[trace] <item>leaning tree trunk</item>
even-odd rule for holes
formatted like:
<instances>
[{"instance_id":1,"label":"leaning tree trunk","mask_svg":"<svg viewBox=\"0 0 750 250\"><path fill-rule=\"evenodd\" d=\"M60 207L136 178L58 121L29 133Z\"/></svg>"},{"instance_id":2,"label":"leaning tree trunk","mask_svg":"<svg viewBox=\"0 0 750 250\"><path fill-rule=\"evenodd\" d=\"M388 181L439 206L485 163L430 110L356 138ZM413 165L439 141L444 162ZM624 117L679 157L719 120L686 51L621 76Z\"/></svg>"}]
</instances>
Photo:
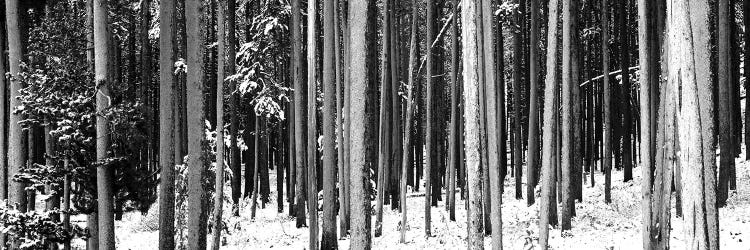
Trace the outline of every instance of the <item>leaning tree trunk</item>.
<instances>
[{"instance_id":1,"label":"leaning tree trunk","mask_svg":"<svg viewBox=\"0 0 750 250\"><path fill-rule=\"evenodd\" d=\"M713 136L714 128L712 119L714 112L712 92L713 84L709 68L702 65L709 61L709 4L707 0L686 1L670 0L667 5L667 25L669 32L669 84L675 89L680 86L681 107L677 111L677 120L679 128L679 143L683 154L681 158L683 194L683 212L685 213L684 236L687 248L694 249L719 249L718 232L718 210L716 205L715 148Z\"/></svg>"},{"instance_id":2,"label":"leaning tree trunk","mask_svg":"<svg viewBox=\"0 0 750 250\"><path fill-rule=\"evenodd\" d=\"M542 189L539 220L540 234L539 243L542 249L547 249L548 245L548 241L550 218L550 212L556 204L554 202L555 198L554 185L556 170L554 166L556 147L555 138L557 134L555 122L546 122L543 126L543 131L544 141L542 144L542 171L541 176L542 184ZM544 121L555 121L556 112L555 108L557 101L557 87L556 70L558 62L557 55L557 42L558 4L558 0L550 0L548 8L549 18L548 16L547 49L547 75L545 81L545 100Z\"/></svg>"},{"instance_id":3,"label":"leaning tree trunk","mask_svg":"<svg viewBox=\"0 0 750 250\"><path fill-rule=\"evenodd\" d=\"M160 128L160 145L159 152L160 156L159 161L161 170L160 177L159 224L159 249L175 249L174 235L175 233L174 224L175 216L174 212L175 196L175 172L174 168L175 162L175 145L174 106L176 106L173 92L176 81L172 70L175 59L175 38L176 40L175 13L176 5L174 0L161 0L159 14L161 18L160 25L160 69L160 105L160 120L159 124Z\"/></svg>"},{"instance_id":4,"label":"leaning tree trunk","mask_svg":"<svg viewBox=\"0 0 750 250\"><path fill-rule=\"evenodd\" d=\"M190 68L187 74L186 94L187 98L187 117L188 151L189 159L187 163L188 169L188 249L206 249L207 214L206 207L206 189L205 182L208 160L203 150L206 141L204 137L205 106L203 96L204 90L203 83L206 77L204 73L205 32L204 7L201 1L186 1L185 7L187 42L187 62Z\"/></svg>"}]
</instances>

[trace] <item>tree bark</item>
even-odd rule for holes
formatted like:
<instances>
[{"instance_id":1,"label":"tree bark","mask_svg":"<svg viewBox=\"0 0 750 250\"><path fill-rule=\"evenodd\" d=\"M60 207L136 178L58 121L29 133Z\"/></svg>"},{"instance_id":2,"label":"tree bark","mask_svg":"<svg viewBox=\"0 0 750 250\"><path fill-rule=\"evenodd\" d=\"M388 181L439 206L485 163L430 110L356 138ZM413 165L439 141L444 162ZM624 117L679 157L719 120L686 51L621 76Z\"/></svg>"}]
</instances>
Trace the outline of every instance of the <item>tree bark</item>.
<instances>
[{"instance_id":1,"label":"tree bark","mask_svg":"<svg viewBox=\"0 0 750 250\"><path fill-rule=\"evenodd\" d=\"M407 105L405 125L404 126L405 130L403 144L404 149L411 148L412 138L412 134L411 130L414 119L415 107L416 107L414 98L415 92L414 88L416 83L415 78L415 67L418 50L417 49L417 31L418 5L416 0L412 2L412 17L410 41L410 45L408 66L408 73L409 73L407 89ZM406 197L407 179L407 172L410 162L408 152L400 155L402 157L401 164L400 197L401 209L400 238L399 243L406 243L407 215ZM427 205L429 208L429 196L425 194L427 201Z\"/></svg>"},{"instance_id":2,"label":"tree bark","mask_svg":"<svg viewBox=\"0 0 750 250\"><path fill-rule=\"evenodd\" d=\"M426 75L425 79L426 91L425 115L426 123L426 137L425 144L427 153L426 156L426 164L424 165L425 187L424 219L425 223L425 237L431 237L431 208L433 172L433 166L437 164L436 153L437 147L433 130L437 129L433 126L435 121L434 112L434 102L435 82L432 76L434 72L434 60L431 43L435 36L434 19L436 6L433 0L426 0L426 21L426 38L425 36L426 48L425 60L426 64ZM410 149L410 146L404 144L404 149ZM411 125L406 125L405 130L411 128ZM407 124L410 124L409 118L407 118ZM401 205L405 207L406 203Z\"/></svg>"},{"instance_id":3,"label":"tree bark","mask_svg":"<svg viewBox=\"0 0 750 250\"><path fill-rule=\"evenodd\" d=\"M621 61L621 79L622 81L620 97L621 103L620 107L622 111L622 158L624 179L622 180L625 182L632 180L632 171L633 167L632 152L632 144L631 137L632 131L631 127L632 123L630 99L631 89L628 66L630 64L629 45L628 40L629 36L628 21L629 9L627 1L619 1L619 24Z\"/></svg>"},{"instance_id":4,"label":"tree bark","mask_svg":"<svg viewBox=\"0 0 750 250\"><path fill-rule=\"evenodd\" d=\"M294 87L295 88L293 101L294 105L295 139L296 181L295 193L296 215L296 228L306 226L305 202L307 195L305 191L307 171L306 167L307 155L305 144L307 143L307 135L306 126L307 122L306 115L306 84L303 71L302 42L304 38L301 33L302 24L300 19L301 11L300 0L291 0L291 32L292 52L291 56Z\"/></svg>"},{"instance_id":5,"label":"tree bark","mask_svg":"<svg viewBox=\"0 0 750 250\"><path fill-rule=\"evenodd\" d=\"M546 122L543 126L543 131L544 141L542 144L542 174L541 172L542 188L539 222L540 232L539 243L542 249L547 249L548 245L548 241L550 218L550 212L556 205L554 201L556 195L554 191L556 170L555 167L556 151L555 138L557 134L555 122ZM558 0L549 0L548 11L549 15L548 19L547 44L547 75L545 81L545 100L544 121L555 121L556 112L555 108L557 101L557 87L556 70L558 62L557 55L557 44Z\"/></svg>"},{"instance_id":6,"label":"tree bark","mask_svg":"<svg viewBox=\"0 0 750 250\"><path fill-rule=\"evenodd\" d=\"M531 11L530 18L530 26L529 74L528 78L530 83L529 92L529 105L528 132L527 173L526 185L527 187L527 206L534 204L534 191L537 181L536 175L539 163L537 161L538 156L539 124L538 91L539 73L539 44L539 0L530 0L530 7Z\"/></svg>"},{"instance_id":7,"label":"tree bark","mask_svg":"<svg viewBox=\"0 0 750 250\"><path fill-rule=\"evenodd\" d=\"M512 86L513 96L513 146L513 161L515 184L515 199L523 199L522 186L522 182L523 172L522 168L523 162L523 147L522 139L524 138L522 132L522 122L521 91L523 72L523 50L522 46L523 38L523 31L521 27L524 23L525 13L521 13L520 7L518 11L514 12L514 25L517 29L513 29L513 37L512 41L513 51L513 82ZM518 0L519 6L524 6L527 0Z\"/></svg>"},{"instance_id":8,"label":"tree bark","mask_svg":"<svg viewBox=\"0 0 750 250\"><path fill-rule=\"evenodd\" d=\"M392 124L391 119L392 115L391 90L391 63L390 59L391 43L390 19L391 13L391 0L385 0L382 15L382 25L383 29L382 48L381 53L382 57L381 76L381 91L380 116L379 157L377 187L376 214L374 237L379 237L382 233L383 211L383 204L386 197L386 188L387 179L390 175L390 167L389 163L391 150L391 128Z\"/></svg>"},{"instance_id":9,"label":"tree bark","mask_svg":"<svg viewBox=\"0 0 750 250\"><path fill-rule=\"evenodd\" d=\"M159 249L175 249L174 234L175 179L175 135L174 116L176 103L173 92L175 81L173 70L175 58L175 45L176 37L175 16L176 4L174 0L163 0L160 4L160 60L160 105L160 133L160 145L159 152L160 156L159 161L161 170L160 179L159 222Z\"/></svg>"},{"instance_id":10,"label":"tree bark","mask_svg":"<svg viewBox=\"0 0 750 250\"><path fill-rule=\"evenodd\" d=\"M463 82L464 88L463 97L465 101L464 112L465 120L465 134L467 169L469 193L468 226L468 245L469 249L483 249L483 238L482 231L483 227L482 207L480 152L480 136L479 125L480 127L479 93L480 71L477 70L481 63L478 59L479 49L479 45L477 42L477 13L479 10L477 4L473 1L462 1L461 14L463 27L462 31L463 43L463 66L464 64Z\"/></svg>"},{"instance_id":11,"label":"tree bark","mask_svg":"<svg viewBox=\"0 0 750 250\"><path fill-rule=\"evenodd\" d=\"M578 7L575 2L569 1L563 1L562 8L562 47L562 103L562 107L561 146L560 166L561 168L561 201L561 230L571 230L571 223L572 209L574 205L573 188L573 178L577 178L573 170L576 165L574 154L576 154L574 136L574 123L577 123L573 116L573 108L574 102L578 102L578 99L573 99L573 88L578 88L577 83L573 81L573 76L572 65L574 62L573 53L576 51L571 47L575 46L574 37L578 35L573 24ZM593 177L593 168L591 173Z\"/></svg>"},{"instance_id":12,"label":"tree bark","mask_svg":"<svg viewBox=\"0 0 750 250\"><path fill-rule=\"evenodd\" d=\"M337 153L335 147L335 130L334 123L336 107L335 106L336 87L335 80L335 71L334 44L336 41L334 35L334 29L335 9L334 1L331 0L323 2L323 21L324 25L323 30L324 34L323 55L323 79L322 83L324 91L323 118L323 204L323 213L322 224L323 228L322 237L321 248L326 249L338 249L336 223L336 197L335 193L336 179L336 161Z\"/></svg>"},{"instance_id":13,"label":"tree bark","mask_svg":"<svg viewBox=\"0 0 750 250\"><path fill-rule=\"evenodd\" d=\"M108 120L103 114L110 105L109 80L111 79L109 70L110 56L109 45L110 41L108 29L108 10L107 1L101 0L94 0L93 10L94 16L94 35L95 67L95 77L97 89L96 100L97 112L99 115L96 119L96 155L98 161L106 160L108 156L109 138L109 131ZM113 213L113 170L107 165L97 167L98 218L99 228L99 241L98 250L115 249L115 241Z\"/></svg>"},{"instance_id":14,"label":"tree bark","mask_svg":"<svg viewBox=\"0 0 750 250\"><path fill-rule=\"evenodd\" d=\"M611 180L612 158L612 133L611 90L609 74L610 53L609 48L609 9L609 0L602 0L602 73L604 75L603 80L603 132L602 136L603 152L602 167L604 168L605 176L605 186L604 190L605 196L605 203L611 203Z\"/></svg>"},{"instance_id":15,"label":"tree bark","mask_svg":"<svg viewBox=\"0 0 750 250\"><path fill-rule=\"evenodd\" d=\"M206 77L204 73L205 32L204 7L202 1L189 0L185 2L187 43L187 63L190 68L187 74L186 94L187 98L187 115L188 153L189 157L188 166L188 249L206 249L206 227L207 221L206 200L207 202L205 181L206 175L207 159L203 148L206 142L204 137L205 105L203 96L204 90L203 83Z\"/></svg>"},{"instance_id":16,"label":"tree bark","mask_svg":"<svg viewBox=\"0 0 750 250\"><path fill-rule=\"evenodd\" d=\"M230 161L232 174L231 181L232 199L233 205L232 210L233 216L239 216L239 199L241 195L241 164L240 151L238 146L239 112L240 97L238 92L236 80L228 83L232 91L230 99L230 110L231 114L230 119L230 131L231 135L230 146ZM225 33L226 39L226 63L224 67L226 75L230 76L236 73L236 68L234 58L236 58L236 47L237 43L236 32L236 4L235 0L228 0L226 14L226 28L227 32Z\"/></svg>"},{"instance_id":17,"label":"tree bark","mask_svg":"<svg viewBox=\"0 0 750 250\"><path fill-rule=\"evenodd\" d=\"M717 34L718 66L718 132L720 155L719 175L717 191L717 202L720 207L725 206L729 193L729 188L730 170L733 166L735 162L733 152L734 145L732 139L735 135L732 133L734 125L732 122L733 108L732 97L733 93L732 66L730 51L732 51L731 26L735 20L729 20L729 12L734 11L730 4L730 0L718 0L718 30Z\"/></svg>"},{"instance_id":18,"label":"tree bark","mask_svg":"<svg viewBox=\"0 0 750 250\"><path fill-rule=\"evenodd\" d=\"M745 149L750 148L750 112L745 112L744 122L745 128ZM744 62L750 62L750 35L744 35ZM743 0L743 17L750 17L750 0ZM750 63L743 63L746 78L750 72ZM743 18L743 20L745 27L750 27L750 18ZM745 101L745 107L750 107L750 99L746 94ZM745 90L750 89L750 81L744 81L744 86ZM746 160L750 160L750 154L746 154Z\"/></svg>"},{"instance_id":19,"label":"tree bark","mask_svg":"<svg viewBox=\"0 0 750 250\"><path fill-rule=\"evenodd\" d=\"M310 234L309 247L310 250L317 250L319 246L317 241L318 237L318 215L317 211L318 207L317 163L317 114L316 105L317 85L316 81L317 65L316 55L317 41L317 0L309 0L307 8L308 13L307 20L307 113L308 123L307 132L308 136L306 141L308 174L307 177L308 184L307 189L308 194L307 199L309 218L309 230Z\"/></svg>"},{"instance_id":20,"label":"tree bark","mask_svg":"<svg viewBox=\"0 0 750 250\"><path fill-rule=\"evenodd\" d=\"M713 139L714 127L712 120L714 113L712 91L713 83L709 69L700 65L710 60L709 42L708 1L702 0L689 2L672 0L667 3L667 26L669 30L669 38L670 85L674 88L680 86L681 107L676 111L679 127L679 140L683 154L681 158L683 193L683 210L686 220L684 226L686 246L691 249L719 249L718 232L718 210L716 205L715 146Z\"/></svg>"},{"instance_id":21,"label":"tree bark","mask_svg":"<svg viewBox=\"0 0 750 250\"><path fill-rule=\"evenodd\" d=\"M227 64L226 49L227 45L226 28L226 17L228 10L227 1L219 1L217 13L218 47L216 89L216 100L208 100L216 102L216 124L215 128L216 136L215 177L214 213L212 218L213 222L213 236L212 234L213 243L211 249L218 250L221 246L222 217L223 209L224 168L225 158L224 131L224 93L225 65Z\"/></svg>"},{"instance_id":22,"label":"tree bark","mask_svg":"<svg viewBox=\"0 0 750 250\"><path fill-rule=\"evenodd\" d=\"M368 165L365 161L366 156L365 137L366 126L365 102L355 101L351 103L349 114L351 118L350 124L351 134L350 145L351 155L350 159L351 175L351 205L352 209L351 226L351 249L371 249L370 224L370 201L368 193L370 176ZM350 45L350 71L350 93L352 97L363 98L367 89L367 70L366 61L360 60L367 51L366 31L368 16L368 0L351 1L349 5Z\"/></svg>"},{"instance_id":23,"label":"tree bark","mask_svg":"<svg viewBox=\"0 0 750 250\"><path fill-rule=\"evenodd\" d=\"M461 163L459 159L461 148L460 134L463 132L460 130L461 116L459 106L461 98L459 90L460 88L458 80L459 61L458 38L458 10L459 0L452 0L452 8L454 17L451 21L451 34L450 38L451 50L451 112L450 128L449 149L449 165L448 172L449 180L447 184L448 203L449 219L455 222L455 195L457 170L460 169Z\"/></svg>"}]
</instances>

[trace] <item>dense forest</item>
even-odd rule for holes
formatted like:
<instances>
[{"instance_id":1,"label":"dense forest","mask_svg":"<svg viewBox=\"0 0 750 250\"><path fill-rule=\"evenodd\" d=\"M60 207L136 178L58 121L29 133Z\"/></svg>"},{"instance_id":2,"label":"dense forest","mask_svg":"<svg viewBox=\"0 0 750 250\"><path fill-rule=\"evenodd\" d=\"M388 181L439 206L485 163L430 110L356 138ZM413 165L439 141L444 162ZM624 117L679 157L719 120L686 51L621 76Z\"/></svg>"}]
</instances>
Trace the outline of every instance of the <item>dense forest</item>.
<instances>
[{"instance_id":1,"label":"dense forest","mask_svg":"<svg viewBox=\"0 0 750 250\"><path fill-rule=\"evenodd\" d=\"M750 99L746 98L750 34L750 0L153 0L3 0L0 7L0 201L0 249L362 249L638 249L747 249L750 245L750 157L745 150L750 147Z\"/></svg>"}]
</instances>

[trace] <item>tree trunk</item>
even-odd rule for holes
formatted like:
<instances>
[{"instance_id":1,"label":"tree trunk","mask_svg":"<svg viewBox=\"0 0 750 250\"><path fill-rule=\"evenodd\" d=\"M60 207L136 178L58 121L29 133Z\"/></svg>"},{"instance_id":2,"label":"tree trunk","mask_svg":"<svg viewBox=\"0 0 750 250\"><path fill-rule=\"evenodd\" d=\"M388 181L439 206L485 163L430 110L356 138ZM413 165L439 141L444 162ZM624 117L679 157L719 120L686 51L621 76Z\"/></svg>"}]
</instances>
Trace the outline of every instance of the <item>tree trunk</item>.
<instances>
[{"instance_id":1,"label":"tree trunk","mask_svg":"<svg viewBox=\"0 0 750 250\"><path fill-rule=\"evenodd\" d=\"M233 203L232 212L234 216L239 216L239 199L241 195L241 176L240 151L238 147L239 113L240 96L239 95L236 80L229 83L232 91L230 99L230 110L231 114L230 119L230 131L231 135L230 146L230 160L232 175L231 179L232 201ZM222 33L226 38L226 58L225 71L228 76L235 74L236 68L234 58L236 58L236 46L237 42L236 33L236 4L235 0L228 0L226 14L226 33Z\"/></svg>"},{"instance_id":2,"label":"tree trunk","mask_svg":"<svg viewBox=\"0 0 750 250\"><path fill-rule=\"evenodd\" d=\"M530 0L530 7L531 11L530 20L530 30L529 72L529 79L530 85L529 90L530 94L528 99L529 103L528 134L527 171L527 206L534 204L534 191L537 181L536 175L539 163L537 161L538 156L539 124L538 91L539 87L538 84L539 80L538 77L540 73L539 66L539 15L539 0Z\"/></svg>"},{"instance_id":3,"label":"tree trunk","mask_svg":"<svg viewBox=\"0 0 750 250\"><path fill-rule=\"evenodd\" d=\"M350 161L351 173L351 205L352 209L351 249L371 249L370 224L370 201L368 193L370 176L368 165L365 161L366 156L365 137L366 125L365 102L351 102L350 113L350 147L351 156ZM366 30L368 18L368 1L354 1L349 3L350 44L350 72L350 93L352 97L364 98L367 88L367 70L366 61L360 60L367 51Z\"/></svg>"},{"instance_id":4,"label":"tree trunk","mask_svg":"<svg viewBox=\"0 0 750 250\"><path fill-rule=\"evenodd\" d=\"M460 169L461 163L459 160L460 151L462 151L460 138L461 130L460 131L461 115L459 112L459 104L461 99L459 90L458 73L459 68L458 31L458 20L459 0L452 0L452 8L454 17L451 21L451 35L450 39L451 49L451 109L450 131L449 146L449 166L448 170L449 182L447 183L448 189L446 193L448 194L448 203L449 219L455 222L455 195L457 170Z\"/></svg>"},{"instance_id":5,"label":"tree trunk","mask_svg":"<svg viewBox=\"0 0 750 250\"><path fill-rule=\"evenodd\" d=\"M8 167L8 135L9 128L8 123L8 119L11 114L8 110L9 99L7 94L9 87L7 84L9 83L6 77L0 77L0 200L13 201L8 199L9 190ZM0 51L5 51L6 49L7 30L0 26ZM6 76L6 66L5 59L4 55L0 61L0 76ZM5 244L5 234L0 234L0 244ZM3 20L0 20L0 24L6 24L7 19ZM5 2L0 3L0 7L5 8ZM7 13L0 9L0 13L7 14Z\"/></svg>"},{"instance_id":6,"label":"tree trunk","mask_svg":"<svg viewBox=\"0 0 750 250\"><path fill-rule=\"evenodd\" d=\"M172 70L176 56L175 55L175 42L176 38L175 15L176 4L174 0L165 0L160 3L159 14L161 18L160 25L160 73L160 115L159 113L160 121L160 146L159 151L160 157L159 161L161 170L160 178L159 223L159 249L175 249L174 235L175 233L174 225L175 217L174 213L175 201L175 172L174 168L175 162L175 134L174 125L175 121L174 116L176 103L173 91L176 82Z\"/></svg>"},{"instance_id":7,"label":"tree trunk","mask_svg":"<svg viewBox=\"0 0 750 250\"><path fill-rule=\"evenodd\" d=\"M573 99L573 88L578 88L577 82L573 81L573 77L572 65L575 61L573 54L576 51L571 47L576 46L574 39L578 34L573 23L576 15L578 7L575 2L568 1L564 1L562 5L562 44L562 101L561 105L562 107L561 146L560 166L561 168L560 190L561 194L560 200L561 206L561 230L571 230L571 223L572 209L574 205L573 188L573 178L577 178L573 170L576 165L574 154L576 154L574 136L574 123L579 122L573 118L573 108L574 102L578 102L578 99ZM593 177L593 169L591 173Z\"/></svg>"},{"instance_id":8,"label":"tree trunk","mask_svg":"<svg viewBox=\"0 0 750 250\"><path fill-rule=\"evenodd\" d=\"M305 145L307 142L307 134L306 127L307 123L306 114L306 84L303 71L302 42L304 38L301 33L302 24L300 19L301 11L300 0L291 0L291 32L292 52L291 56L292 64L292 72L295 92L293 100L294 106L295 138L296 180L295 194L296 196L295 202L296 206L296 228L306 226L305 202L307 194L305 192L306 179L307 173L306 168L307 154Z\"/></svg>"},{"instance_id":9,"label":"tree trunk","mask_svg":"<svg viewBox=\"0 0 750 250\"><path fill-rule=\"evenodd\" d=\"M317 128L316 105L317 85L316 81L317 65L316 55L317 41L317 0L309 0L307 8L308 13L307 20L307 115L308 119L307 135L307 159L308 173L307 177L308 185L308 205L310 237L309 250L317 250L319 246L317 241L318 237L318 229L317 196L318 192L317 177Z\"/></svg>"},{"instance_id":10,"label":"tree trunk","mask_svg":"<svg viewBox=\"0 0 750 250\"><path fill-rule=\"evenodd\" d=\"M187 76L186 92L187 100L187 115L188 153L189 157L188 166L188 249L206 249L206 227L207 221L206 200L207 202L205 181L208 162L203 147L206 142L204 137L205 105L203 96L204 90L203 83L205 79L204 71L205 33L204 7L201 1L185 1L187 44L187 64L191 66Z\"/></svg>"},{"instance_id":11,"label":"tree trunk","mask_svg":"<svg viewBox=\"0 0 750 250\"><path fill-rule=\"evenodd\" d=\"M9 91L10 93L8 141L8 168L7 176L12 177L19 173L21 165L25 164L27 156L23 144L24 134L19 123L22 119L21 115L10 111L21 105L19 98L19 90L23 88L23 83L15 78L11 78ZM21 24L18 0L6 0L6 9L9 64L9 72L11 76L15 76L19 74L21 70L20 66L23 56L23 45L21 37ZM25 212L26 202L26 196L24 184L8 178L8 200L21 212Z\"/></svg>"},{"instance_id":12,"label":"tree trunk","mask_svg":"<svg viewBox=\"0 0 750 250\"><path fill-rule=\"evenodd\" d=\"M745 128L745 149L750 148L750 112L745 112L744 122ZM750 18L744 18L745 17L750 17L750 0L744 0L743 3L743 21L746 28L750 27ZM745 33L744 38L744 62L750 62L750 35L747 33ZM750 76L750 63L743 63L745 75L745 77ZM745 107L750 107L750 99L746 94L745 101ZM750 81L744 81L744 87L746 90L750 89ZM746 160L750 160L750 154L746 154Z\"/></svg>"},{"instance_id":13,"label":"tree trunk","mask_svg":"<svg viewBox=\"0 0 750 250\"><path fill-rule=\"evenodd\" d=\"M609 48L609 9L610 11L608 0L602 0L602 65L603 83L603 132L602 136L603 152L603 157L602 161L605 174L605 186L604 190L605 196L605 203L611 203L611 180L612 158L612 131L611 92L609 72L610 53Z\"/></svg>"},{"instance_id":14,"label":"tree trunk","mask_svg":"<svg viewBox=\"0 0 750 250\"><path fill-rule=\"evenodd\" d=\"M415 106L415 92L414 88L416 83L415 78L415 70L417 54L417 29L418 7L417 1L416 0L412 2L412 17L410 41L410 45L408 66L408 74L409 72L407 91L407 107L405 124L404 126L405 130L403 144L403 148L406 149L411 148L412 138L411 128L414 120ZM408 152L399 156L403 157L401 162L400 198L402 219L400 225L400 238L399 243L406 243L407 215L406 196L407 170L410 163ZM426 193L427 201L427 205L429 208L429 197ZM428 189L424 192L429 192ZM429 176L424 177L429 178Z\"/></svg>"},{"instance_id":15,"label":"tree trunk","mask_svg":"<svg viewBox=\"0 0 750 250\"><path fill-rule=\"evenodd\" d=\"M477 70L481 63L479 60L479 45L477 42L477 33L478 25L476 22L479 9L476 2L470 1L463 1L461 8L461 15L463 26L462 35L463 39L464 87L464 91L463 95L465 102L464 111L466 131L465 139L466 147L467 170L469 191L468 230L468 245L469 249L483 249L483 238L482 231L483 227L482 211L482 207L480 152L480 135L479 127L480 125L479 94L480 71Z\"/></svg>"},{"instance_id":16,"label":"tree trunk","mask_svg":"<svg viewBox=\"0 0 750 250\"><path fill-rule=\"evenodd\" d=\"M539 222L540 232L539 243L542 249L547 249L548 245L548 239L550 219L550 212L557 205L554 201L556 195L554 191L556 170L555 165L556 151L555 138L557 134L555 122L546 122L543 126L543 131L544 141L542 144L542 174L541 172L542 188ZM547 75L545 81L545 100L544 121L555 121L556 112L555 108L557 101L557 87L556 70L558 62L557 55L557 44L558 0L550 0L548 8L548 25L549 29L547 33Z\"/></svg>"},{"instance_id":17,"label":"tree trunk","mask_svg":"<svg viewBox=\"0 0 750 250\"><path fill-rule=\"evenodd\" d=\"M108 66L110 62L109 45L110 41L108 29L108 9L107 2L102 0L94 0L93 10L94 16L94 35L95 67L95 77L97 89L96 101L97 113L102 114L110 105L109 82L111 78ZM97 166L97 182L99 237L99 241L98 250L115 249L115 242L113 212L113 170L108 166ZM107 117L99 116L96 120L96 150L97 160L102 161L108 158L109 136L109 129Z\"/></svg>"},{"instance_id":18,"label":"tree trunk","mask_svg":"<svg viewBox=\"0 0 750 250\"><path fill-rule=\"evenodd\" d=\"M334 44L336 40L334 36L334 29L335 9L334 1L330 0L323 2L324 43L323 46L323 79L322 83L324 90L323 119L323 200L323 216L322 221L323 227L321 248L326 249L334 249L338 248L336 224L336 197L335 193L336 179L336 161L337 153L335 147L335 130L334 123L336 107L335 106L336 87L335 82L335 71Z\"/></svg>"},{"instance_id":19,"label":"tree trunk","mask_svg":"<svg viewBox=\"0 0 750 250\"><path fill-rule=\"evenodd\" d=\"M717 39L718 61L718 117L718 126L720 157L719 175L717 191L717 202L720 207L725 206L729 193L729 188L730 170L733 166L735 162L733 152L734 146L732 140L734 136L732 132L735 125L732 122L733 109L732 96L733 95L732 65L730 51L732 51L731 41L731 26L735 20L729 20L729 12L734 11L730 4L730 0L718 0L718 35Z\"/></svg>"},{"instance_id":20,"label":"tree trunk","mask_svg":"<svg viewBox=\"0 0 750 250\"><path fill-rule=\"evenodd\" d=\"M703 0L689 2L672 0L667 3L667 26L670 34L669 39L670 85L675 89L680 84L681 107L676 111L679 127L679 140L683 154L681 158L683 189L683 211L686 219L684 227L686 246L692 249L719 249L718 232L718 210L716 205L715 152L713 137L714 129L712 119L714 112L712 92L713 83L709 69L700 65L710 60L709 42L708 1Z\"/></svg>"},{"instance_id":21,"label":"tree trunk","mask_svg":"<svg viewBox=\"0 0 750 250\"><path fill-rule=\"evenodd\" d=\"M216 124L215 128L216 136L215 178L215 186L213 223L213 244L211 249L218 250L221 246L222 216L223 211L224 185L224 171L225 155L224 132L224 93L225 65L227 64L226 49L227 45L226 28L226 17L228 10L227 1L219 1L218 6L218 19L217 23L218 33L218 47L216 89L216 99L211 101L215 101L216 105Z\"/></svg>"},{"instance_id":22,"label":"tree trunk","mask_svg":"<svg viewBox=\"0 0 750 250\"><path fill-rule=\"evenodd\" d=\"M434 72L434 60L431 43L435 36L434 19L436 6L433 0L426 0L426 38L425 36L426 48L425 61L426 75L425 79L426 91L425 115L426 123L426 161L424 168L425 184L425 201L424 206L425 234L426 238L431 236L431 208L433 172L437 170L432 168L437 164L436 142L434 136L434 124L435 118L433 113L435 105L434 102L435 82L432 76ZM412 127L410 125L406 125L405 130ZM412 148L405 144L404 149ZM407 117L407 124L411 123ZM406 204L402 204L402 207L406 207Z\"/></svg>"},{"instance_id":23,"label":"tree trunk","mask_svg":"<svg viewBox=\"0 0 750 250\"><path fill-rule=\"evenodd\" d=\"M621 78L622 82L621 89L622 89L620 98L621 102L620 108L622 109L622 155L624 182L632 181L632 171L633 165L631 144L631 118L631 107L630 103L631 87L628 66L630 64L629 47L628 38L629 40L628 19L628 1L619 1L619 23L621 62Z\"/></svg>"},{"instance_id":24,"label":"tree trunk","mask_svg":"<svg viewBox=\"0 0 750 250\"><path fill-rule=\"evenodd\" d=\"M253 180L252 182L254 187L251 199L251 219L255 218L257 203L259 194L260 184L259 170L262 159L262 145L261 134L265 127L262 125L266 124L260 120L259 116L254 116L255 124L255 134L253 143L256 152L255 155L253 167ZM304 213L304 210L301 211Z\"/></svg>"},{"instance_id":25,"label":"tree trunk","mask_svg":"<svg viewBox=\"0 0 750 250\"><path fill-rule=\"evenodd\" d=\"M523 38L523 31L521 28L522 23L524 23L525 14L520 11L514 12L514 26L518 28L513 30L513 37L512 41L513 51L513 82L512 86L513 96L513 145L513 160L515 184L515 199L523 199L522 186L522 182L523 172L522 168L523 162L523 152L522 139L524 138L522 132L522 122L521 91L523 72L523 50L522 46ZM518 0L519 6L525 6L526 0Z\"/></svg>"},{"instance_id":26,"label":"tree trunk","mask_svg":"<svg viewBox=\"0 0 750 250\"><path fill-rule=\"evenodd\" d=\"M389 159L390 161L391 129L392 105L390 93L391 93L391 67L392 63L390 60L391 41L390 32L391 0L385 0L382 15L383 22L382 25L383 29L382 48L381 53L382 57L381 76L381 91L380 116L379 157L377 187L376 214L374 237L378 237L382 234L383 212L383 204L386 197L386 188L387 179L390 175L389 170L390 170Z\"/></svg>"}]
</instances>

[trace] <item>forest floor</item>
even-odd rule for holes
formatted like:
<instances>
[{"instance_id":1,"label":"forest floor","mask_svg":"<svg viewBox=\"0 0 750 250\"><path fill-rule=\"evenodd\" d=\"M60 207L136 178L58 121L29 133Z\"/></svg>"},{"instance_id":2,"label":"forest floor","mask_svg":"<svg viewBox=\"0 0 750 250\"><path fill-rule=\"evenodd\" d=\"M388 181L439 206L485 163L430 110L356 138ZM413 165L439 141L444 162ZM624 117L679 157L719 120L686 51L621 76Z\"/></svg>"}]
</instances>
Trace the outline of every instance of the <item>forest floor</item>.
<instances>
[{"instance_id":1,"label":"forest floor","mask_svg":"<svg viewBox=\"0 0 750 250\"><path fill-rule=\"evenodd\" d=\"M603 188L604 177L600 172L596 172L594 188L589 181L583 189L584 201L575 203L577 216L572 219L572 230L562 233L558 228L550 231L550 246L555 249L641 249L641 168L635 168L633 181L624 184L622 171L614 171L612 183L612 203L604 204ZM463 200L457 198L456 221L450 221L443 201L431 209L433 237L424 238L424 196L408 197L408 227L406 244L398 244L400 214L384 205L383 236L372 238L373 249L462 249L466 247L467 226ZM272 201L263 208L259 205L255 221L250 218L250 201L243 200L240 217L231 217L228 204L224 214L230 230L222 235L225 244L221 249L307 249L309 234L308 228L296 228L294 218L289 217L285 202L284 213L278 213L275 198L275 177L271 175ZM737 160L738 192L732 191L727 206L720 209L720 240L722 249L750 249L750 171L750 162L739 159L745 159L744 154ZM538 203L528 207L525 200L517 200L514 196L514 180L509 175L506 180L502 206L503 226L503 242L505 249L536 249L538 242ZM116 222L117 248L139 250L158 249L158 208L154 207L147 216L137 212L126 214L123 220ZM683 221L672 208L672 222L671 245L673 249L685 249L683 234ZM339 239L339 248L348 249L349 242L348 238ZM485 246L490 247L491 237L485 237ZM84 246L80 240L76 245Z\"/></svg>"}]
</instances>

